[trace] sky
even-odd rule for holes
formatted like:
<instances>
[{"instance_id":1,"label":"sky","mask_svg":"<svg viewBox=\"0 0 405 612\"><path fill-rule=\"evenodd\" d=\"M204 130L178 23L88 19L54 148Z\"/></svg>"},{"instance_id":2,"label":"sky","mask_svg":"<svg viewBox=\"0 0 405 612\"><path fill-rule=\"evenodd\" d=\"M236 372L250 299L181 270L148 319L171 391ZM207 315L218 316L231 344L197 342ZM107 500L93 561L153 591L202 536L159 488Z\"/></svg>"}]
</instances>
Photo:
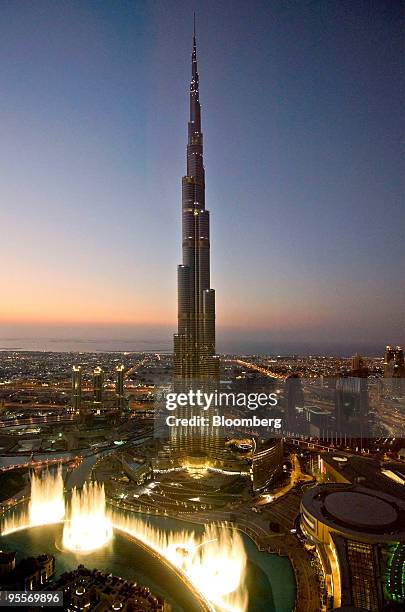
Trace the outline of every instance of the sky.
<instances>
[{"instance_id":1,"label":"sky","mask_svg":"<svg viewBox=\"0 0 405 612\"><path fill-rule=\"evenodd\" d=\"M405 343L404 170L399 141L403 135L404 68L400 1L221 1L25 1L3 0L0 5L0 197L2 297L0 303L0 344L24 338L87 338L144 339L170 347L176 324L176 265L181 262L181 178L184 174L193 11L197 14L198 53L206 177L206 204L211 213L211 285L217 292L218 351L383 351L385 343Z\"/></svg>"}]
</instances>

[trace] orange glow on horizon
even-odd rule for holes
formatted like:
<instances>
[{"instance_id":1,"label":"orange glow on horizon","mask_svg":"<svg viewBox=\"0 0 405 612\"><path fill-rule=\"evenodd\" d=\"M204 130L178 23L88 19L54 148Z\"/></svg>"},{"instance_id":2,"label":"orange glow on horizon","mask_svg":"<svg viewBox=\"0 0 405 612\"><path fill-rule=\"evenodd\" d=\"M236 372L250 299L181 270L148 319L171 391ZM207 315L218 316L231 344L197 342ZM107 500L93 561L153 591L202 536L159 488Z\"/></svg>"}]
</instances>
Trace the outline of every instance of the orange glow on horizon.
<instances>
[{"instance_id":1,"label":"orange glow on horizon","mask_svg":"<svg viewBox=\"0 0 405 612\"><path fill-rule=\"evenodd\" d=\"M62 298L47 298L42 300L28 296L24 301L20 299L12 304L6 302L0 305L0 323L6 324L73 325L170 325L175 321L175 303L170 309L170 304L153 302L149 304L145 299L141 301L113 299L108 294L104 298L96 299L89 295L81 296L75 301Z\"/></svg>"},{"instance_id":2,"label":"orange glow on horizon","mask_svg":"<svg viewBox=\"0 0 405 612\"><path fill-rule=\"evenodd\" d=\"M177 302L174 287L169 292L165 286L145 282L142 287L132 287L130 283L121 287L102 285L89 279L73 285L66 279L58 276L55 281L45 277L39 280L32 276L22 282L17 282L18 274L8 285L8 291L0 305L0 324L7 326L94 326L117 327L121 326L164 327L175 329L177 322ZM217 328L252 331L290 331L294 329L316 330L334 324L335 313L303 296L299 304L286 296L282 301L280 297L276 303L265 300L253 300L246 296L237 301L229 299L219 292L217 306Z\"/></svg>"},{"instance_id":3,"label":"orange glow on horizon","mask_svg":"<svg viewBox=\"0 0 405 612\"><path fill-rule=\"evenodd\" d=\"M134 304L132 308L122 309L117 312L105 307L87 307L83 305L72 310L65 307L38 310L33 307L25 309L0 309L0 324L8 326L20 325L57 326L93 326L118 327L122 326L163 327L176 327L176 305L172 303L171 308L166 304L161 307L145 307L141 309ZM217 318L217 328L228 329L257 331L276 330L281 331L299 328L316 329L321 326L327 324L328 318L314 312L285 312L275 309L266 313L255 312L250 308L245 311L241 310L231 316L225 312L221 313Z\"/></svg>"}]
</instances>

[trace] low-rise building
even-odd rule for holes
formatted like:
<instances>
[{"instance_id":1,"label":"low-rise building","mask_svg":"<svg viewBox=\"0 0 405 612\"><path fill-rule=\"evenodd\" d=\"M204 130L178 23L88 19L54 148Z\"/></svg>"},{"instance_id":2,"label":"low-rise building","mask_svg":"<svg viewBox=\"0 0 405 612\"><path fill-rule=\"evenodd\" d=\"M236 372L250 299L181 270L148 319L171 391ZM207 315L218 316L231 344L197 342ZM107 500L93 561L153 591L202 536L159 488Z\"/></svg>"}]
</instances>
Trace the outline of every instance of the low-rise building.
<instances>
[{"instance_id":1,"label":"low-rise building","mask_svg":"<svg viewBox=\"0 0 405 612\"><path fill-rule=\"evenodd\" d=\"M404 609L405 599L405 586L403 578L405 567L405 502L387 494L357 485L331 483L316 486L305 492L301 502L301 529L315 548L321 564L330 601L333 607L353 606L374 612L384 609L389 605L391 610L397 603L398 609Z\"/></svg>"},{"instance_id":2,"label":"low-rise building","mask_svg":"<svg viewBox=\"0 0 405 612\"><path fill-rule=\"evenodd\" d=\"M106 574L96 569L90 570L80 564L76 570L62 574L57 583L52 585L52 590L63 591L64 597L64 609L68 612L93 611L102 612L106 610L115 610L123 612L169 612L172 607L159 597L152 594L149 588L110 574Z\"/></svg>"},{"instance_id":3,"label":"low-rise building","mask_svg":"<svg viewBox=\"0 0 405 612\"><path fill-rule=\"evenodd\" d=\"M37 590L43 588L55 572L55 559L52 555L44 554L34 557L23 558L16 566L14 551L0 554L0 574L2 587L12 590ZM2 557L5 563L1 564Z\"/></svg>"}]
</instances>

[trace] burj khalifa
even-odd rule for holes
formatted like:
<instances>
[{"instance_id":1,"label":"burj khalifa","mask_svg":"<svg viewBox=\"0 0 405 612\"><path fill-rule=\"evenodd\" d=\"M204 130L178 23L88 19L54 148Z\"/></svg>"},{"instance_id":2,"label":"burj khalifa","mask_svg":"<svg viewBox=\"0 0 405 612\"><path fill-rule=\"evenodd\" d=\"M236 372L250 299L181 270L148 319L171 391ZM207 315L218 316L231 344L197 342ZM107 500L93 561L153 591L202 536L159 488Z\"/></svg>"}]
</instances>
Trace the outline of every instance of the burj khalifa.
<instances>
[{"instance_id":1,"label":"burj khalifa","mask_svg":"<svg viewBox=\"0 0 405 612\"><path fill-rule=\"evenodd\" d=\"M205 176L203 160L203 137L201 129L201 108L199 98L199 79L197 63L196 38L194 25L192 60L192 71L190 89L190 113L188 125L187 162L187 173L182 179L182 247L183 263L178 266L178 332L174 337L174 389L179 392L202 389L216 389L219 384L219 359L215 353L215 292L210 287L210 253L209 212L205 207ZM213 461L219 454L221 443L217 429L213 427L209 418L211 414L204 412L204 416L208 418L209 423L199 428L193 428L186 426L171 427L171 449L172 457L181 457L184 463L201 466ZM178 408L176 416L187 419L201 411L190 405Z\"/></svg>"},{"instance_id":2,"label":"burj khalifa","mask_svg":"<svg viewBox=\"0 0 405 612\"><path fill-rule=\"evenodd\" d=\"M215 291L210 288L210 253L209 212L205 207L205 176L203 160L203 137L201 129L201 108L199 98L199 78L197 64L196 37L194 24L192 59L192 71L190 89L190 113L188 125L187 162L187 173L182 179L182 244L183 262L178 267L178 332L174 337L174 373L176 381L183 381L191 386L191 380L197 385L210 381L215 382L219 376L219 360L215 353Z\"/></svg>"}]
</instances>

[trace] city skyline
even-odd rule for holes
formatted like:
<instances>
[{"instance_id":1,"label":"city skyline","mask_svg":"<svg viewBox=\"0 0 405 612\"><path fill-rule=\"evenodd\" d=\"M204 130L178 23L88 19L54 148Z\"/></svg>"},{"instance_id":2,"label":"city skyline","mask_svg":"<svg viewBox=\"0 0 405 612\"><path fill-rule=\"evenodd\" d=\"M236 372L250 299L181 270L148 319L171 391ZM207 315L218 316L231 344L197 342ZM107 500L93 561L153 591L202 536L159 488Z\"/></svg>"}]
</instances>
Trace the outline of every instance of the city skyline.
<instances>
[{"instance_id":1,"label":"city skyline","mask_svg":"<svg viewBox=\"0 0 405 612\"><path fill-rule=\"evenodd\" d=\"M207 196L216 221L213 231L213 286L222 287L217 306L219 350L267 344L269 351L340 345L384 347L386 343L404 343L404 330L401 235L404 224L399 156L401 64L396 8L384 2L369 16L365 2L359 7L340 2L339 8L305 4L297 10L287 5L257 3L255 14L245 24L243 3L232 3L233 11L224 24L220 16L225 9L206 2L198 13L203 50L204 104L207 116ZM28 5L26 14L11 4L4 7L9 18L1 46L6 53L4 102L0 111L6 124L3 157L3 227L7 227L2 246L7 291L0 310L0 334L17 339L29 335L127 338L137 334L168 343L175 326L175 265L178 259L175 236L178 231L178 175L185 172L181 153L185 142L184 119L187 112L183 97L192 10L179 2L170 14L160 2L153 7L124 2L118 15L105 3L81 7L61 4L42 11ZM223 47L219 39L219 22L230 45ZM62 42L57 36L61 24L65 28Z\"/></svg>"},{"instance_id":2,"label":"city skyline","mask_svg":"<svg viewBox=\"0 0 405 612\"><path fill-rule=\"evenodd\" d=\"M4 286L0 312L0 606L59 606L60 610L90 612L98 609L205 612L326 612L330 610L405 610L405 377L404 188L400 147L404 61L399 4L390 2L301 0L148 1L5 0L0 6L1 97L0 216L4 229L0 249Z\"/></svg>"}]
</instances>

